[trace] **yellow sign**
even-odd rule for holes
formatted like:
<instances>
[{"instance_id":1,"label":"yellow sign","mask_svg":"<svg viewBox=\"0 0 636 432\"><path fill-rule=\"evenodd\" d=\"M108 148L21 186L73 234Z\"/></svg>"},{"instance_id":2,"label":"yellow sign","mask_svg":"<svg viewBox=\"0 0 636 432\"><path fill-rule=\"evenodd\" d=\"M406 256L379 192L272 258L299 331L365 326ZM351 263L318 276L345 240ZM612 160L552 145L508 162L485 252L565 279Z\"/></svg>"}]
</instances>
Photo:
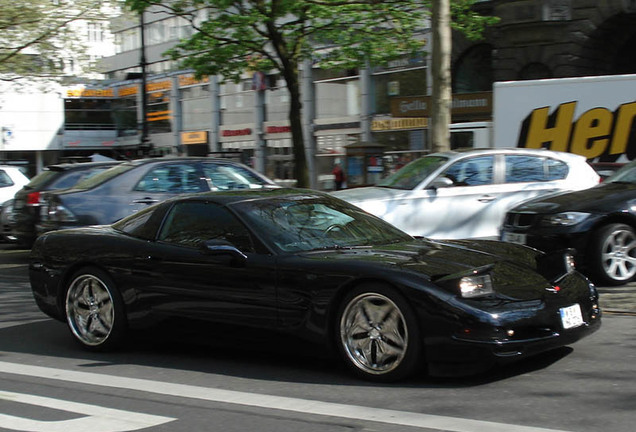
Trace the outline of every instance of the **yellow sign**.
<instances>
[{"instance_id":1,"label":"yellow sign","mask_svg":"<svg viewBox=\"0 0 636 432\"><path fill-rule=\"evenodd\" d=\"M389 131L394 130L415 129L428 128L428 118L423 117L421 118L414 117L412 118L395 118L379 120L373 120L371 126L371 131Z\"/></svg>"},{"instance_id":2,"label":"yellow sign","mask_svg":"<svg viewBox=\"0 0 636 432\"><path fill-rule=\"evenodd\" d=\"M588 159L599 157L603 155L618 155L626 153L633 138L632 128L636 118L636 101L622 104L619 108L613 111L603 107L592 108L582 113L575 117L577 101L561 103L553 113L549 113L549 107L536 108L528 116L524 122L527 126L522 129L518 143L518 147L535 148L545 147L557 151L567 151L584 156Z\"/></svg>"},{"instance_id":3,"label":"yellow sign","mask_svg":"<svg viewBox=\"0 0 636 432\"><path fill-rule=\"evenodd\" d=\"M71 89L67 89L66 96L72 98L77 98L82 97L87 98L110 97L114 97L115 95L113 89L96 89L76 88Z\"/></svg>"},{"instance_id":4,"label":"yellow sign","mask_svg":"<svg viewBox=\"0 0 636 432\"><path fill-rule=\"evenodd\" d=\"M206 83L209 82L209 77L205 76L198 80L194 77L194 75L189 74L187 75L180 75L178 78L179 82L179 86L182 87L193 85Z\"/></svg>"},{"instance_id":5,"label":"yellow sign","mask_svg":"<svg viewBox=\"0 0 636 432\"><path fill-rule=\"evenodd\" d=\"M196 144L204 144L208 142L208 131L194 131L190 132L181 132L181 141L183 145Z\"/></svg>"},{"instance_id":6,"label":"yellow sign","mask_svg":"<svg viewBox=\"0 0 636 432\"><path fill-rule=\"evenodd\" d=\"M136 85L131 85L133 86L122 87L118 88L118 96L123 97L127 96L136 95L138 92L138 86Z\"/></svg>"}]
</instances>

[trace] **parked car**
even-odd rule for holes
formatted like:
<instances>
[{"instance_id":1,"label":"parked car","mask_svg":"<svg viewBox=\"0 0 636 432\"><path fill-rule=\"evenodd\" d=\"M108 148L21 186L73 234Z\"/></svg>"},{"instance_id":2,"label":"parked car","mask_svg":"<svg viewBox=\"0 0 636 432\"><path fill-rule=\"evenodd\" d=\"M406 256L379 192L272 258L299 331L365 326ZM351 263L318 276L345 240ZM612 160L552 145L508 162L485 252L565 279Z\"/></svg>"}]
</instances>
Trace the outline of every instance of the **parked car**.
<instances>
[{"instance_id":1,"label":"parked car","mask_svg":"<svg viewBox=\"0 0 636 432\"><path fill-rule=\"evenodd\" d=\"M13 199L15 194L25 185L29 182L29 178L17 166L5 165L0 165L0 207L7 201Z\"/></svg>"},{"instance_id":2,"label":"parked car","mask_svg":"<svg viewBox=\"0 0 636 432\"><path fill-rule=\"evenodd\" d=\"M52 230L89 225L112 223L141 209L179 194L209 191L270 188L278 187L273 181L244 165L227 159L218 159L203 157L170 157L141 159L126 162L78 183L70 189L55 191L46 194L37 227L38 234Z\"/></svg>"},{"instance_id":3,"label":"parked car","mask_svg":"<svg viewBox=\"0 0 636 432\"><path fill-rule=\"evenodd\" d=\"M350 202L383 219L412 235L441 239L478 238L497 238L505 213L516 204L536 196L560 190L576 190L591 187L599 183L599 176L581 156L567 153L526 149L467 149L427 155L412 162L372 187L365 187L333 192L335 196Z\"/></svg>"},{"instance_id":4,"label":"parked car","mask_svg":"<svg viewBox=\"0 0 636 432\"><path fill-rule=\"evenodd\" d=\"M71 187L79 181L120 163L120 161L104 161L100 162L68 163L50 165L46 167L19 190L15 195L12 219L9 235L19 243L30 247L37 236L36 229L36 224L39 220L42 194L49 191Z\"/></svg>"},{"instance_id":5,"label":"parked car","mask_svg":"<svg viewBox=\"0 0 636 432\"><path fill-rule=\"evenodd\" d=\"M200 319L194 328L205 329L206 339L221 324L266 330L282 331L335 347L352 372L370 380L387 381L403 378L426 365L433 374L473 372L569 344L600 328L601 319L597 292L589 280L574 270L568 254L547 254L518 245L482 240L435 241L413 237L350 204L318 191L278 188L183 195L152 206L114 224L48 232L39 237L31 251L30 279L34 297L42 312L67 323L73 338L86 349L97 351L115 348L126 338L128 331L169 320L175 330L187 328L180 319Z\"/></svg>"},{"instance_id":6,"label":"parked car","mask_svg":"<svg viewBox=\"0 0 636 432\"><path fill-rule=\"evenodd\" d=\"M636 273L636 162L631 162L600 184L588 190L560 194L539 198L522 204L514 208L506 215L501 234L501 240L524 244L543 250L549 251L565 248L574 248L576 252L575 256L583 271L599 284L606 285L619 285L635 280Z\"/></svg>"},{"instance_id":7,"label":"parked car","mask_svg":"<svg viewBox=\"0 0 636 432\"><path fill-rule=\"evenodd\" d=\"M6 242L12 243L16 241L15 237L12 236L11 231L11 226L14 220L13 215L13 204L14 200L11 199L4 202L0 207L0 242Z\"/></svg>"}]
</instances>

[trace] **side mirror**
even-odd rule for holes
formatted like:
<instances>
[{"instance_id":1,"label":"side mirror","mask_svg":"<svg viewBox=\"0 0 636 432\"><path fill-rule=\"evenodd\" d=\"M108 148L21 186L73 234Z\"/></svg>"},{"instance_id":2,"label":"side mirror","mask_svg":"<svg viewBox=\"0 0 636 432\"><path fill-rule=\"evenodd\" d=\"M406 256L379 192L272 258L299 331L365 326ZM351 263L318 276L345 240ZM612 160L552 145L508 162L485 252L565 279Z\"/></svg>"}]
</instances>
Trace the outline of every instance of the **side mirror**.
<instances>
[{"instance_id":1,"label":"side mirror","mask_svg":"<svg viewBox=\"0 0 636 432\"><path fill-rule=\"evenodd\" d=\"M443 188L452 187L454 184L453 180L445 176L439 176L431 183L430 188L435 189Z\"/></svg>"},{"instance_id":2,"label":"side mirror","mask_svg":"<svg viewBox=\"0 0 636 432\"><path fill-rule=\"evenodd\" d=\"M203 252L207 255L211 256L226 257L230 258L229 264L235 266L244 265L248 257L229 241L215 239L213 240L208 240L203 242L202 245Z\"/></svg>"}]
</instances>

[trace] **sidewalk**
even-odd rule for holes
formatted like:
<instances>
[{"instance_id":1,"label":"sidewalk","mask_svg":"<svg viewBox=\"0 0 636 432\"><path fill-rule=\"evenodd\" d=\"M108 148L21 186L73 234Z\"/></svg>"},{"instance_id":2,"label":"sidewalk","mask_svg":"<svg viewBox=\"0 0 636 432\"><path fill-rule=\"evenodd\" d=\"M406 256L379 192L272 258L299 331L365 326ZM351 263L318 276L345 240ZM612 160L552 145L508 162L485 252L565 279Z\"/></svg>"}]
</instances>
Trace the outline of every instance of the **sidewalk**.
<instances>
[{"instance_id":1,"label":"sidewalk","mask_svg":"<svg viewBox=\"0 0 636 432\"><path fill-rule=\"evenodd\" d=\"M597 287L600 297L600 306L604 313L624 314L636 316L636 283L633 282L623 286L613 287Z\"/></svg>"}]
</instances>

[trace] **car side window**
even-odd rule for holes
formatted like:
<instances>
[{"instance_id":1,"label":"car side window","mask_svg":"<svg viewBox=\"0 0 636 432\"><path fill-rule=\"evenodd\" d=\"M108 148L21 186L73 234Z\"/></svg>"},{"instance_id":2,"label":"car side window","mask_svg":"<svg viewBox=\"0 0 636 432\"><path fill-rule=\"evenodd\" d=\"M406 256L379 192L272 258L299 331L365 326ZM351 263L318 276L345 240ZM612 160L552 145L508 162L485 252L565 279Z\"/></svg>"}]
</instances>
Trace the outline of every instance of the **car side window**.
<instances>
[{"instance_id":1,"label":"car side window","mask_svg":"<svg viewBox=\"0 0 636 432\"><path fill-rule=\"evenodd\" d=\"M547 175L547 179L551 181L554 180L558 180L565 179L569 172L569 166L564 162L549 158L546 161L548 174Z\"/></svg>"},{"instance_id":2,"label":"car side window","mask_svg":"<svg viewBox=\"0 0 636 432\"><path fill-rule=\"evenodd\" d=\"M208 190L204 186L195 166L187 164L167 164L158 166L149 171L139 182L134 189L135 191L150 192L175 193L187 193L202 192Z\"/></svg>"},{"instance_id":3,"label":"car side window","mask_svg":"<svg viewBox=\"0 0 636 432\"><path fill-rule=\"evenodd\" d=\"M203 170L205 177L209 180L210 188L215 191L220 190L250 189L256 187L262 187L264 181L253 173L241 166L222 163L203 163Z\"/></svg>"},{"instance_id":4,"label":"car side window","mask_svg":"<svg viewBox=\"0 0 636 432\"><path fill-rule=\"evenodd\" d=\"M13 182L10 177L4 170L0 170L0 187L8 187L13 185Z\"/></svg>"},{"instance_id":5,"label":"car side window","mask_svg":"<svg viewBox=\"0 0 636 432\"><path fill-rule=\"evenodd\" d=\"M183 246L192 247L197 247L206 240L226 240L244 252L254 252L254 247L249 232L241 222L227 209L216 204L203 202L181 202L174 205L167 217L159 234L158 240Z\"/></svg>"},{"instance_id":6,"label":"car side window","mask_svg":"<svg viewBox=\"0 0 636 432\"><path fill-rule=\"evenodd\" d=\"M506 173L505 181L508 183L533 182L540 182L563 179L567 176L569 170L567 164L561 161L549 158L523 155L509 155L505 157Z\"/></svg>"},{"instance_id":7,"label":"car side window","mask_svg":"<svg viewBox=\"0 0 636 432\"><path fill-rule=\"evenodd\" d=\"M494 156L482 156L461 160L455 163L448 168L443 175L451 179L455 186L471 186L492 184L493 180L493 172Z\"/></svg>"},{"instance_id":8,"label":"car side window","mask_svg":"<svg viewBox=\"0 0 636 432\"><path fill-rule=\"evenodd\" d=\"M507 155L505 158L506 173L505 180L506 183L533 182L540 182L546 180L546 176L544 162L544 158L524 155Z\"/></svg>"}]
</instances>

